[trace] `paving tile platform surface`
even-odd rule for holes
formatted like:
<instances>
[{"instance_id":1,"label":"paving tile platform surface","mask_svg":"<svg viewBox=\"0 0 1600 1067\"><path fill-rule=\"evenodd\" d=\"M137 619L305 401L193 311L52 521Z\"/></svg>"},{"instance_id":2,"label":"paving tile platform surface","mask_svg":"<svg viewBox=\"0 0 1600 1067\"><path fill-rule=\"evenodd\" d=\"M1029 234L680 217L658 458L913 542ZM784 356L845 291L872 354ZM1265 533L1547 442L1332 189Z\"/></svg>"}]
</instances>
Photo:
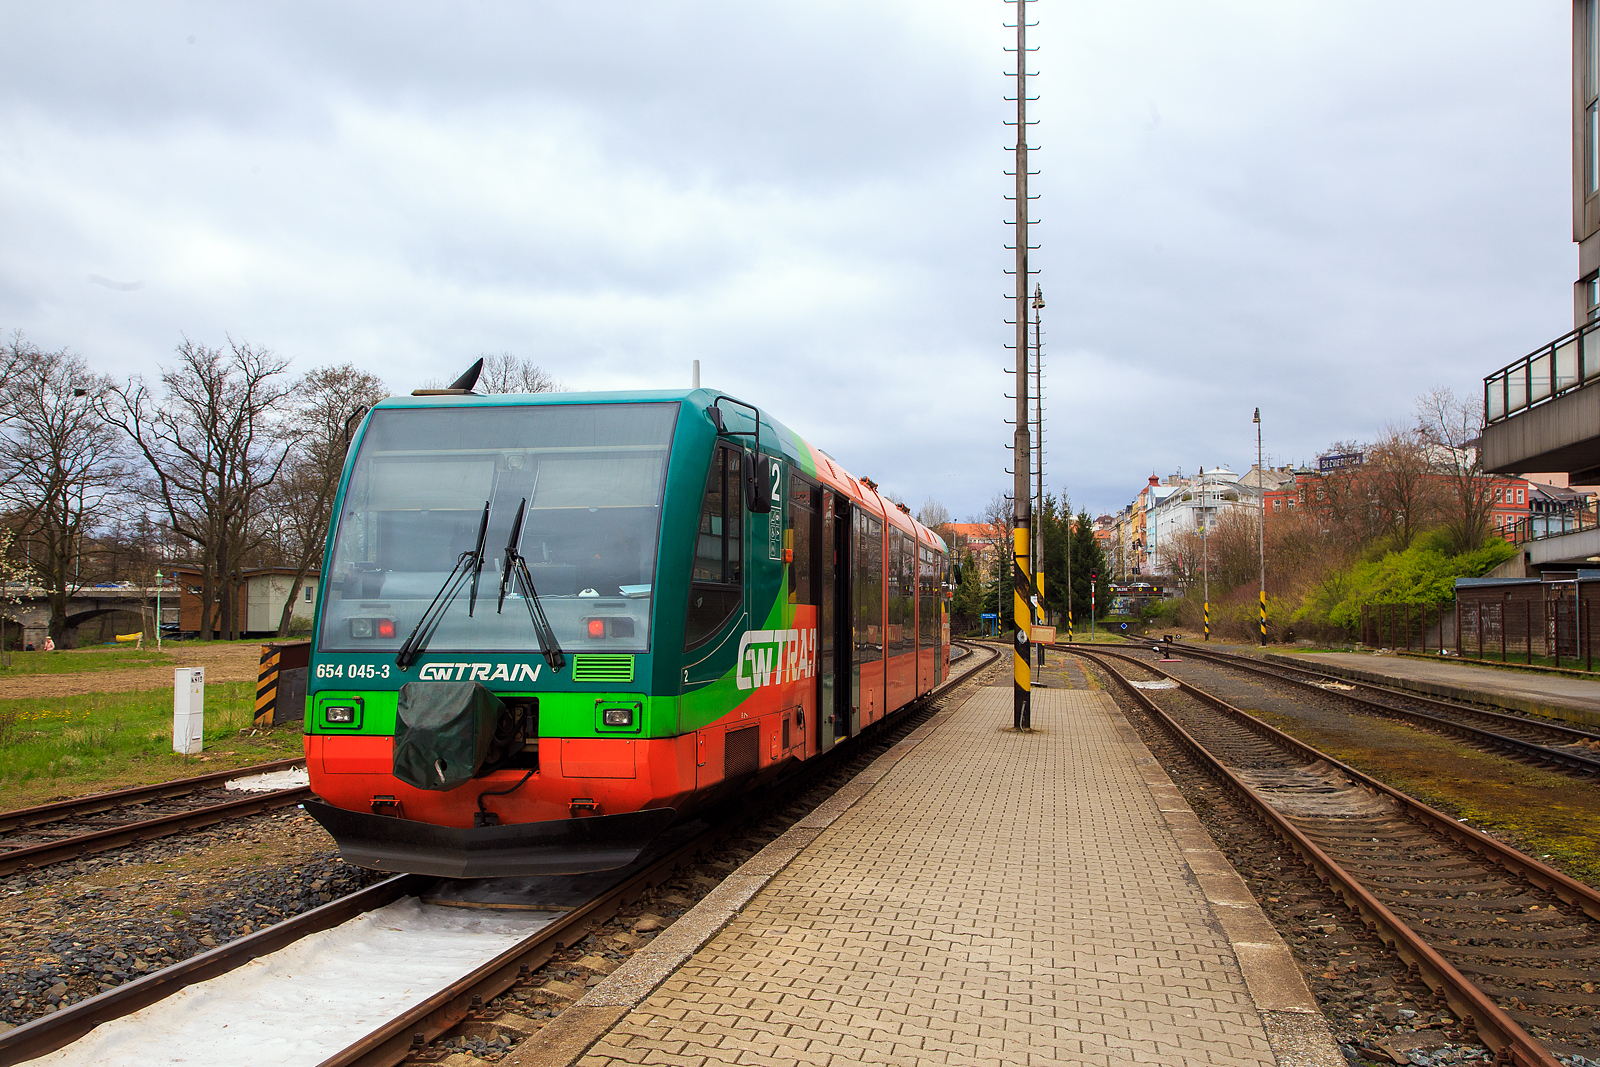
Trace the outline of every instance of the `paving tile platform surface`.
<instances>
[{"instance_id":1,"label":"paving tile platform surface","mask_svg":"<svg viewBox=\"0 0 1600 1067\"><path fill-rule=\"evenodd\" d=\"M598 1039L569 1034L569 1051L527 1061L611 1064L1341 1064L1341 1059L1285 947L1109 697L1096 691L1036 690L1032 734L1010 732L1011 688L986 687L917 742L781 868L728 912L730 918L647 994L607 1000L604 984L568 1013L593 1019Z\"/></svg>"}]
</instances>

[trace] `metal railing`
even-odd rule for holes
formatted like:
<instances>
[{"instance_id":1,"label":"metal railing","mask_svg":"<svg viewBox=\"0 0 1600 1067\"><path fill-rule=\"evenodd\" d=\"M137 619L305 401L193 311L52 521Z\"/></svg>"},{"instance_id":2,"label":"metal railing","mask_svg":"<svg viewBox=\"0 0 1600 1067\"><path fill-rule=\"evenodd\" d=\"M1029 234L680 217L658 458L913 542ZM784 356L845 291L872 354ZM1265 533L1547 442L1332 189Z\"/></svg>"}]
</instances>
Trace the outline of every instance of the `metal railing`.
<instances>
[{"instance_id":1,"label":"metal railing","mask_svg":"<svg viewBox=\"0 0 1600 1067\"><path fill-rule=\"evenodd\" d=\"M1567 513L1527 515L1500 530L1503 537L1512 544L1520 544L1587 530L1600 529L1600 511L1594 506L1586 506Z\"/></svg>"},{"instance_id":2,"label":"metal railing","mask_svg":"<svg viewBox=\"0 0 1600 1067\"><path fill-rule=\"evenodd\" d=\"M1592 627L1600 618L1593 589L1582 589L1577 581L1543 583L1532 595L1507 601L1497 589L1492 598L1471 591L1461 600L1423 603L1376 603L1363 605L1359 625L1359 640L1368 647L1427 654L1453 654L1464 659L1493 660L1592 671L1597 642L1592 639Z\"/></svg>"},{"instance_id":3,"label":"metal railing","mask_svg":"<svg viewBox=\"0 0 1600 1067\"><path fill-rule=\"evenodd\" d=\"M1600 319L1585 324L1484 378L1485 419L1487 424L1493 424L1600 378Z\"/></svg>"}]
</instances>

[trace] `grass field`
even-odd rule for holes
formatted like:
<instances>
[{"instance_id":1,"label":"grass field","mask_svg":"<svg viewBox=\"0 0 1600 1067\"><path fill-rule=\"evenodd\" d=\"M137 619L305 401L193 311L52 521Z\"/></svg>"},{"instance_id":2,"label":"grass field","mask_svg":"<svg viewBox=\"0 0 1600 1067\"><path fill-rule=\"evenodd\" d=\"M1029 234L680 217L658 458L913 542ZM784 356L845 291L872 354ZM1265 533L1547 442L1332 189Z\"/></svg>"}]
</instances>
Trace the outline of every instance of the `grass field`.
<instances>
[{"instance_id":1,"label":"grass field","mask_svg":"<svg viewBox=\"0 0 1600 1067\"><path fill-rule=\"evenodd\" d=\"M172 751L173 696L171 689L85 694L62 698L0 700L0 808L16 808L63 796L85 794L301 755L302 741L298 722L263 731L253 728L254 683L227 682L206 686L204 752L198 756L182 756Z\"/></svg>"}]
</instances>

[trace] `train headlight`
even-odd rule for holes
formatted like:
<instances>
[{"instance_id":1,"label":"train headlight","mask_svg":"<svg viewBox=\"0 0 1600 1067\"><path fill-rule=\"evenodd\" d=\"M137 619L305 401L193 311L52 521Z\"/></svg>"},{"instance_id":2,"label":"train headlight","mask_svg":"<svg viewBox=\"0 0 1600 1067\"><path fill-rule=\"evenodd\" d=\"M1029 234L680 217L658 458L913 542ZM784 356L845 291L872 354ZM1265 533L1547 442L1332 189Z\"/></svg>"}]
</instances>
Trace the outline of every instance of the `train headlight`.
<instances>
[{"instance_id":1,"label":"train headlight","mask_svg":"<svg viewBox=\"0 0 1600 1067\"><path fill-rule=\"evenodd\" d=\"M328 723L332 724L353 725L356 721L357 710L354 706L344 705L333 705L325 708L325 718Z\"/></svg>"},{"instance_id":2,"label":"train headlight","mask_svg":"<svg viewBox=\"0 0 1600 1067\"><path fill-rule=\"evenodd\" d=\"M358 639L370 639L376 637L382 639L392 639L395 635L395 621L388 618L352 618L349 620L351 637Z\"/></svg>"},{"instance_id":3,"label":"train headlight","mask_svg":"<svg viewBox=\"0 0 1600 1067\"><path fill-rule=\"evenodd\" d=\"M603 711L603 721L606 726L619 727L628 727L633 725L633 710L629 708L608 708Z\"/></svg>"}]
</instances>

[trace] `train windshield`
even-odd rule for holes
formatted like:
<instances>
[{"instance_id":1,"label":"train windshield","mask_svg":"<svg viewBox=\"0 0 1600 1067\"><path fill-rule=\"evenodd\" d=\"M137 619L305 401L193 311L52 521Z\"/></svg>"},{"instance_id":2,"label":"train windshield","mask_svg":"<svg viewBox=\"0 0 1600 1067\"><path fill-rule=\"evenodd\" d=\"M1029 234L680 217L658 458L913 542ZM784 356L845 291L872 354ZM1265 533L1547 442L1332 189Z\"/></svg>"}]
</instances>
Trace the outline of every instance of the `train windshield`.
<instances>
[{"instance_id":1,"label":"train windshield","mask_svg":"<svg viewBox=\"0 0 1600 1067\"><path fill-rule=\"evenodd\" d=\"M394 652L405 641L463 554L475 550L487 504L488 519L475 605L469 584L451 599L425 651L530 651L537 655L538 642L516 580L504 582L507 548L520 509L524 513L517 547L563 651L646 652L666 470L677 404L595 404L380 409L371 414L337 520L318 645L323 652Z\"/></svg>"}]
</instances>

